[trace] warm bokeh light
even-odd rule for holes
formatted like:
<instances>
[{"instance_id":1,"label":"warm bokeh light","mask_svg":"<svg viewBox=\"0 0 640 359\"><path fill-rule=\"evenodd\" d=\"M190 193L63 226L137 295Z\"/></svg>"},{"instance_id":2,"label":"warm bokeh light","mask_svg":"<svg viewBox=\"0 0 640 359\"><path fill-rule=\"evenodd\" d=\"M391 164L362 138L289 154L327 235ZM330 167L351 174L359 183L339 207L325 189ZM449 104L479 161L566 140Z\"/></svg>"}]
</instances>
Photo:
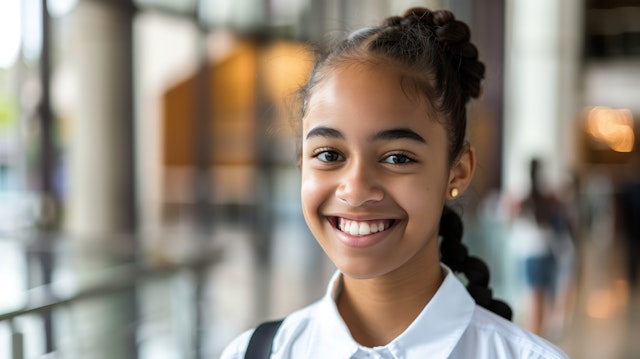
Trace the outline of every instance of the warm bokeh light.
<instances>
[{"instance_id":1,"label":"warm bokeh light","mask_svg":"<svg viewBox=\"0 0 640 359\"><path fill-rule=\"evenodd\" d=\"M304 44L288 41L277 41L270 45L265 51L263 55L264 83L266 90L266 94L275 104L290 96L305 83L313 65L314 61L313 55Z\"/></svg>"},{"instance_id":2,"label":"warm bokeh light","mask_svg":"<svg viewBox=\"0 0 640 359\"><path fill-rule=\"evenodd\" d=\"M607 289L602 289L596 290L590 293L588 297L586 310L588 315L592 318L600 319L604 319L608 318L612 316L615 310L614 299L611 290Z\"/></svg>"},{"instance_id":3,"label":"warm bokeh light","mask_svg":"<svg viewBox=\"0 0 640 359\"><path fill-rule=\"evenodd\" d=\"M589 293L586 305L587 314L592 318L599 319L606 319L611 317L627 306L629 299L629 286L627 281L622 279L618 279L609 287L597 289Z\"/></svg>"},{"instance_id":4,"label":"warm bokeh light","mask_svg":"<svg viewBox=\"0 0 640 359\"><path fill-rule=\"evenodd\" d=\"M633 116L630 110L626 109L614 109L606 107L594 107L588 112L586 125L588 131L593 138L605 143L613 150L617 152L632 152L635 138L634 131L634 125Z\"/></svg>"}]
</instances>

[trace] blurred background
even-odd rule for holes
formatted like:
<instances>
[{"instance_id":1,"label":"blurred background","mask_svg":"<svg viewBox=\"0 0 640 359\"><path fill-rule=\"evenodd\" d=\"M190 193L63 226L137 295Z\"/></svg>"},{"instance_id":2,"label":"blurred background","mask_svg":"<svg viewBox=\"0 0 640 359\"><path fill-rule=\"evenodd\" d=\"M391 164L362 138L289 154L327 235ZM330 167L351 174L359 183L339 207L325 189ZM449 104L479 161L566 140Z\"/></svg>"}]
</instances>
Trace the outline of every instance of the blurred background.
<instances>
[{"instance_id":1,"label":"blurred background","mask_svg":"<svg viewBox=\"0 0 640 359\"><path fill-rule=\"evenodd\" d=\"M514 321L559 345L573 358L640 358L640 298L637 281L640 258L640 148L640 0L440 0L3 0L0 4L0 358L216 358L233 337L264 320L281 317L320 298L334 269L306 228L299 206L299 173L296 166L297 90L304 82L314 60L314 49L321 49L353 30L414 6L449 9L472 27L472 37L488 69L482 98L469 106L469 139L478 150L478 167L472 187L454 206L462 211L466 223L465 240L472 254L483 257L491 267L493 296L507 300L514 309Z\"/></svg>"}]
</instances>

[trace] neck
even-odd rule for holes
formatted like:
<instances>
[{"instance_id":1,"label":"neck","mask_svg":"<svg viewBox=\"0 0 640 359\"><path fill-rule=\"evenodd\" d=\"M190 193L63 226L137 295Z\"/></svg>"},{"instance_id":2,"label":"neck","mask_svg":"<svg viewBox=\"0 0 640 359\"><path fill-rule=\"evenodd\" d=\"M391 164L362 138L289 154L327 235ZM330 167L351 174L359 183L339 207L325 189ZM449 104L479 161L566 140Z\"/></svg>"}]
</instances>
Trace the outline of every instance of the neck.
<instances>
[{"instance_id":1,"label":"neck","mask_svg":"<svg viewBox=\"0 0 640 359\"><path fill-rule=\"evenodd\" d=\"M397 270L379 277L368 279L355 279L344 276L344 285L343 290L338 300L338 308L354 339L362 345L370 347L386 345L402 333L412 323L435 294L443 280L443 273L440 267L438 259L434 261L422 258L417 261L424 263L416 268L405 270Z\"/></svg>"}]
</instances>

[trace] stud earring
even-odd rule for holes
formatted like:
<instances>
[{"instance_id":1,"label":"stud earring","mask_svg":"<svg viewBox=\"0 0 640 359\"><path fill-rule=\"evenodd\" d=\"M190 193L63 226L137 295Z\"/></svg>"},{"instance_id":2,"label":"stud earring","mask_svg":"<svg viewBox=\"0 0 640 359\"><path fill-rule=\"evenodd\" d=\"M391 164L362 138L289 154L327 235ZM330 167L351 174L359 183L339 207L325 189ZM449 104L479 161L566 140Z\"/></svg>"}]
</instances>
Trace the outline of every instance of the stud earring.
<instances>
[{"instance_id":1,"label":"stud earring","mask_svg":"<svg viewBox=\"0 0 640 359\"><path fill-rule=\"evenodd\" d=\"M452 198L456 198L459 194L459 190L455 187L450 190L450 194Z\"/></svg>"}]
</instances>

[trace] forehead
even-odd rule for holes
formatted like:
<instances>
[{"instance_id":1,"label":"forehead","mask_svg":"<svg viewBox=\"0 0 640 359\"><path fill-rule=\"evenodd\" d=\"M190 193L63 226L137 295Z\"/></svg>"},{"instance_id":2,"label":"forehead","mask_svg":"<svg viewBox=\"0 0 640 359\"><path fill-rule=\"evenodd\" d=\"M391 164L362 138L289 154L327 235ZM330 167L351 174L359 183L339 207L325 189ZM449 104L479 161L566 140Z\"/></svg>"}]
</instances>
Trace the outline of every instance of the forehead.
<instances>
[{"instance_id":1,"label":"forehead","mask_svg":"<svg viewBox=\"0 0 640 359\"><path fill-rule=\"evenodd\" d=\"M400 126L421 127L433 121L433 116L427 101L405 80L401 72L394 67L377 64L351 62L341 65L330 70L316 86L310 95L307 112L303 120L303 129L308 129L318 122L336 122L340 124L349 123L363 124L367 126Z\"/></svg>"}]
</instances>

